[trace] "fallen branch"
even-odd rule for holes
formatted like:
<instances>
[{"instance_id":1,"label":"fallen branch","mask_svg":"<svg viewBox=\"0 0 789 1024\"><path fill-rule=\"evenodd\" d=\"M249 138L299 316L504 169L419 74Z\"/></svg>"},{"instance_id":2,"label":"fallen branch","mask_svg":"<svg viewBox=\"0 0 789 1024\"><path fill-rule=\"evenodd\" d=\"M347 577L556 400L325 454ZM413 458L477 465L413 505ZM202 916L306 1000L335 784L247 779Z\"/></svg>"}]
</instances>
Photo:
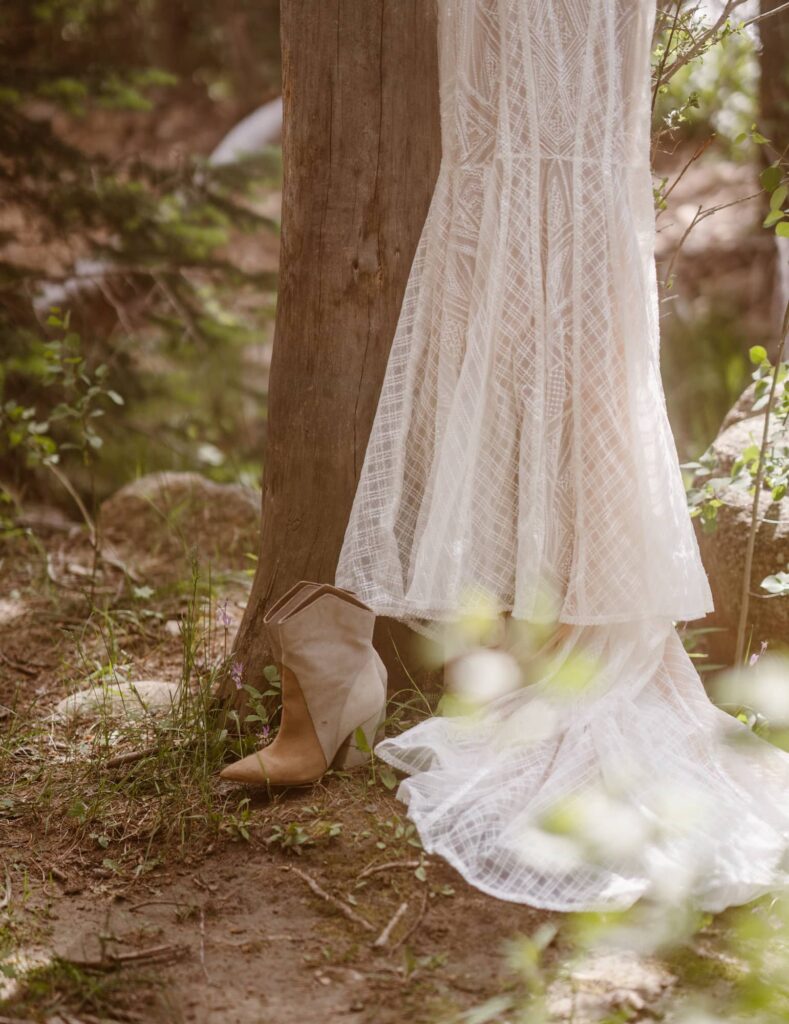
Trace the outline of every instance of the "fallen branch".
<instances>
[{"instance_id":1,"label":"fallen branch","mask_svg":"<svg viewBox=\"0 0 789 1024\"><path fill-rule=\"evenodd\" d=\"M394 945L391 949L396 950L408 940L421 924L426 913L428 903L429 891L426 885L423 890L421 907L414 923Z\"/></svg>"},{"instance_id":2,"label":"fallen branch","mask_svg":"<svg viewBox=\"0 0 789 1024\"><path fill-rule=\"evenodd\" d=\"M199 927L200 941L200 950L199 954L202 972L206 982L210 983L210 981L206 965L205 940L205 910L201 906L200 913L200 923Z\"/></svg>"},{"instance_id":3,"label":"fallen branch","mask_svg":"<svg viewBox=\"0 0 789 1024\"><path fill-rule=\"evenodd\" d=\"M138 762L144 758L158 754L161 749L161 745L154 745L140 750L130 751L111 757L104 763L104 767L109 768L117 767Z\"/></svg>"},{"instance_id":4,"label":"fallen branch","mask_svg":"<svg viewBox=\"0 0 789 1024\"><path fill-rule=\"evenodd\" d=\"M60 958L65 963L69 963L79 968L100 971L108 971L120 967L136 963L159 962L181 956L187 951L186 947L172 944L166 944L125 953L109 953L100 960L72 960L64 958Z\"/></svg>"},{"instance_id":5,"label":"fallen branch","mask_svg":"<svg viewBox=\"0 0 789 1024\"><path fill-rule=\"evenodd\" d=\"M364 869L358 874L357 878L361 879L382 871L400 868L418 868L422 862L419 860L400 860L398 861L390 861L375 865L371 865Z\"/></svg>"},{"instance_id":6,"label":"fallen branch","mask_svg":"<svg viewBox=\"0 0 789 1024\"><path fill-rule=\"evenodd\" d=\"M145 907L152 906L173 906L180 907L184 906L190 908L194 906L181 901L173 900L147 900L142 902L134 904L129 907L129 912L135 912Z\"/></svg>"},{"instance_id":7,"label":"fallen branch","mask_svg":"<svg viewBox=\"0 0 789 1024\"><path fill-rule=\"evenodd\" d=\"M94 760L105 768L112 768L135 763L148 757L160 755L167 746L161 743L137 750L129 751L116 755L102 762L99 757ZM180 752L189 748L197 742L197 738L191 738L175 744L169 748L172 753Z\"/></svg>"},{"instance_id":8,"label":"fallen branch","mask_svg":"<svg viewBox=\"0 0 789 1024\"><path fill-rule=\"evenodd\" d=\"M292 871L305 881L313 893L336 908L349 920L370 932L374 931L373 925L354 911L348 904L324 890L311 876L296 867L286 865L280 867L280 870Z\"/></svg>"},{"instance_id":9,"label":"fallen branch","mask_svg":"<svg viewBox=\"0 0 789 1024\"><path fill-rule=\"evenodd\" d=\"M166 944L133 952L114 954L109 954L107 959L115 963L120 963L137 962L147 960L159 959L163 957L173 957L181 955L185 952L185 947L172 944Z\"/></svg>"},{"instance_id":10,"label":"fallen branch","mask_svg":"<svg viewBox=\"0 0 789 1024\"><path fill-rule=\"evenodd\" d=\"M0 660L7 665L17 671L29 676L34 677L38 675L38 670L13 659L4 653L0 651Z\"/></svg>"},{"instance_id":11,"label":"fallen branch","mask_svg":"<svg viewBox=\"0 0 789 1024\"><path fill-rule=\"evenodd\" d=\"M373 948L379 949L386 946L393 931L400 920L404 915L408 908L408 902L404 901L400 905L383 930L373 944Z\"/></svg>"}]
</instances>

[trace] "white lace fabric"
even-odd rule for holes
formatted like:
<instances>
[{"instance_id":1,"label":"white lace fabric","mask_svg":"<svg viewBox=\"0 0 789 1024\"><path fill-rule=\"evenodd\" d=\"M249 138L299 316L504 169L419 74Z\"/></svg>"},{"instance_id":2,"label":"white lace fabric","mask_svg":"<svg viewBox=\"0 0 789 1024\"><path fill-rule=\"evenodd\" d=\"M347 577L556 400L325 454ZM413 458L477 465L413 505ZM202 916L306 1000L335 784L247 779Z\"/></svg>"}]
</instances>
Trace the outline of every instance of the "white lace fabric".
<instances>
[{"instance_id":1,"label":"white lace fabric","mask_svg":"<svg viewBox=\"0 0 789 1024\"><path fill-rule=\"evenodd\" d=\"M702 779L721 810L705 837L711 876L704 884L716 906L773 878L782 824L768 808L749 829L734 808L744 792L759 792L759 772L714 739L719 718L673 633L672 621L698 618L712 610L711 594L689 517L660 377L653 195L649 158L650 56L656 0L438 0L442 162L411 270L336 575L336 584L354 591L379 614L398 618L429 634L456 615L470 597L482 594L515 619L574 623L573 645L599 644L608 696L582 716L563 715L565 736L522 749L496 743L508 715L527 711L537 691L527 686L470 734L457 719L436 718L377 744L376 754L412 775L399 787L427 849L443 853L473 885L503 898L564 909L623 904L646 890L647 866L586 865L558 872L525 857L522 836L548 797L579 792L620 754L630 763L643 744L659 777L678 784ZM655 857L679 857L702 841L685 835L649 847ZM646 814L652 797L643 795L635 804Z\"/></svg>"},{"instance_id":2,"label":"white lace fabric","mask_svg":"<svg viewBox=\"0 0 789 1024\"><path fill-rule=\"evenodd\" d=\"M409 774L398 789L427 851L443 855L474 887L499 898L559 911L623 910L644 895L680 906L686 900L713 913L787 884L785 854L789 840L789 758L710 702L694 667L670 621L572 627L551 667L528 685L490 703L479 716L433 717L376 745L376 755ZM568 700L561 684L561 665L582 650L599 668L591 693ZM557 811L572 814L568 831L545 826Z\"/></svg>"}]
</instances>

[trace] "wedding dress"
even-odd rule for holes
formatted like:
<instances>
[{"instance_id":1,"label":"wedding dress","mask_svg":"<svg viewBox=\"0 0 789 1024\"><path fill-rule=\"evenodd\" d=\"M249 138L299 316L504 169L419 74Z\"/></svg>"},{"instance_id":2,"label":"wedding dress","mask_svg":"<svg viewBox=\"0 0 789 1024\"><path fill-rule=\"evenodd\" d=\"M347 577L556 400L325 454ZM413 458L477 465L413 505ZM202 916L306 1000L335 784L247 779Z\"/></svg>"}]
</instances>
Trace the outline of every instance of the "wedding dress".
<instances>
[{"instance_id":1,"label":"wedding dress","mask_svg":"<svg viewBox=\"0 0 789 1024\"><path fill-rule=\"evenodd\" d=\"M697 903L712 910L756 896L781 881L789 827L789 756L748 735L729 743L736 721L711 703L672 625L712 611L711 595L690 520L660 377L653 192L650 165L650 59L656 0L437 0L442 162L413 263L336 575L336 584L354 591L376 611L429 633L480 594L515 620L569 624L558 651L524 686L490 701L481 716L434 717L377 744L375 754L407 773L398 790L427 850L442 854L476 887L502 898L565 911L627 906L679 871ZM567 799L602 816L613 791L620 828L641 843L595 844L588 857L539 826L542 816ZM555 694L562 671L579 653L597 665L595 684L568 699Z\"/></svg>"}]
</instances>

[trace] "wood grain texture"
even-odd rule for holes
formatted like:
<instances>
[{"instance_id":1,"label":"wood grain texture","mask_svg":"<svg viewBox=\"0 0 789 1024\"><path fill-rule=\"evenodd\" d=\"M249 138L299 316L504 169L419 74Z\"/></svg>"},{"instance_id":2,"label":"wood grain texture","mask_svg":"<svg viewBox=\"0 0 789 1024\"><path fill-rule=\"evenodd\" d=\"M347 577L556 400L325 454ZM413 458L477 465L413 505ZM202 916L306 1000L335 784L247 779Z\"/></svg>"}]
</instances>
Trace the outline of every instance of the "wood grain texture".
<instances>
[{"instance_id":1,"label":"wood grain texture","mask_svg":"<svg viewBox=\"0 0 789 1024\"><path fill-rule=\"evenodd\" d=\"M332 583L410 267L432 194L441 156L434 0L283 0L281 14L284 113L283 146L284 179L279 294L270 381L268 438L264 462L262 535L258 570L235 647L235 657L244 666L244 682L257 687L271 658L261 619L266 607L300 578ZM378 623L380 638L394 633L402 644L407 632L398 624ZM392 645L381 643L383 657L394 667ZM224 695L236 699L229 686Z\"/></svg>"}]
</instances>

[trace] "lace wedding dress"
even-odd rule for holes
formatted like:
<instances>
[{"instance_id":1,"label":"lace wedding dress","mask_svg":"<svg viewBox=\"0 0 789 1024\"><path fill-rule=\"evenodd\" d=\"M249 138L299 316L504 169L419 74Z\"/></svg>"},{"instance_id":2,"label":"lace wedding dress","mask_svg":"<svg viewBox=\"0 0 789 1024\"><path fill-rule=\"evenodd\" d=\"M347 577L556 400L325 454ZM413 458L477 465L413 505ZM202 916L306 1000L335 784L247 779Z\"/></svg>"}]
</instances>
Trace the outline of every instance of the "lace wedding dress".
<instances>
[{"instance_id":1,"label":"lace wedding dress","mask_svg":"<svg viewBox=\"0 0 789 1024\"><path fill-rule=\"evenodd\" d=\"M433 718L376 745L376 755L409 774L398 790L427 850L442 854L476 887L502 898L566 911L630 905L673 867L702 906L713 909L749 899L778 882L789 828L789 757L748 735L735 746L726 737L738 723L710 703L672 622L699 618L713 605L691 524L661 384L650 141L650 57L656 0L438 0L442 162L409 279L335 580L377 611L429 633L481 594L515 620L568 623L560 648L523 686L490 702L483 715ZM569 799L588 812L614 787L620 826L643 840L583 856L540 827L543 814ZM570 699L555 697L561 670L580 654L597 665L595 683ZM686 797L682 814L668 813L671 793ZM551 728L540 732L546 706L551 709Z\"/></svg>"}]
</instances>

